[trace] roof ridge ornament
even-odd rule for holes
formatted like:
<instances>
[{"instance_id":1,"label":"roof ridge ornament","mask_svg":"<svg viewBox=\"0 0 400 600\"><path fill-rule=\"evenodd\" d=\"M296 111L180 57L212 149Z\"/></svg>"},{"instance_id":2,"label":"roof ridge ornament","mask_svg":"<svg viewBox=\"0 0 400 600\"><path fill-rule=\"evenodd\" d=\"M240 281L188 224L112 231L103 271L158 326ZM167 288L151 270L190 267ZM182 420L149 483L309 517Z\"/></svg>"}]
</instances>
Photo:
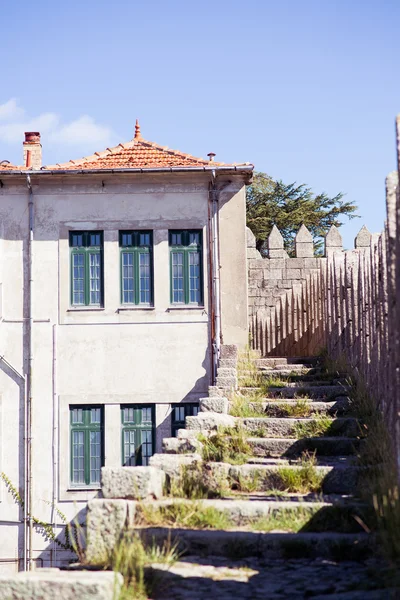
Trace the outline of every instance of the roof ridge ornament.
<instances>
[{"instance_id":1,"label":"roof ridge ornament","mask_svg":"<svg viewBox=\"0 0 400 600\"><path fill-rule=\"evenodd\" d=\"M134 139L136 140L140 140L142 139L139 122L137 118L136 121L135 128L135 132Z\"/></svg>"}]
</instances>

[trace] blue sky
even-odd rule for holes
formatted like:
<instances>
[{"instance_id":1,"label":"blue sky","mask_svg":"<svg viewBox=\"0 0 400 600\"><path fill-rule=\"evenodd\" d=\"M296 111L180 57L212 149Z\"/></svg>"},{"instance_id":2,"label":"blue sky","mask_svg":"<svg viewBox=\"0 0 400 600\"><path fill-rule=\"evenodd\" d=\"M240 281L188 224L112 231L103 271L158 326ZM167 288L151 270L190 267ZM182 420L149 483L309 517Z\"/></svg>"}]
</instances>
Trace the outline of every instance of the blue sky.
<instances>
[{"instance_id":1,"label":"blue sky","mask_svg":"<svg viewBox=\"0 0 400 600\"><path fill-rule=\"evenodd\" d=\"M75 158L132 138L135 119L139 117L144 138L203 157L212 150L220 161L251 161L258 169L287 182L307 183L315 192L346 193L346 198L357 203L362 218L347 222L342 229L346 247L352 247L353 238L364 222L371 231L380 231L385 217L384 179L395 166L394 117L400 110L400 79L398 75L400 6L399 0L278 0L220 1L205 3L171 0L70 1L66 3L18 0L12 3L1 0L2 30L0 38L1 73L0 92L0 158L20 164L22 132L28 129L42 131L44 162L50 164Z\"/></svg>"}]
</instances>

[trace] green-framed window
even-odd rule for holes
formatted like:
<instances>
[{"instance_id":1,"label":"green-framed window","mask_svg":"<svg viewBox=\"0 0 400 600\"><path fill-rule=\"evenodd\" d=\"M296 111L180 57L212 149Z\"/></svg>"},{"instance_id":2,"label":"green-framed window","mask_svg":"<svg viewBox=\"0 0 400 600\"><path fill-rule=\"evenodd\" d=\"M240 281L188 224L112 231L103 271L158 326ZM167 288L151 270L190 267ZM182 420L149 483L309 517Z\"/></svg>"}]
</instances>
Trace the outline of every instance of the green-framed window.
<instances>
[{"instance_id":1,"label":"green-framed window","mask_svg":"<svg viewBox=\"0 0 400 600\"><path fill-rule=\"evenodd\" d=\"M170 259L171 304L186 304L203 305L203 284L202 261L202 234L201 230L169 230Z\"/></svg>"},{"instance_id":2,"label":"green-framed window","mask_svg":"<svg viewBox=\"0 0 400 600\"><path fill-rule=\"evenodd\" d=\"M152 305L153 299L153 243L151 231L120 231L120 236L119 241L120 245L121 265L121 303L125 305L136 304Z\"/></svg>"},{"instance_id":3,"label":"green-framed window","mask_svg":"<svg viewBox=\"0 0 400 600\"><path fill-rule=\"evenodd\" d=\"M185 420L187 416L197 416L199 409L199 403L180 403L172 405L171 428L172 436L176 437L178 429L185 429Z\"/></svg>"},{"instance_id":4,"label":"green-framed window","mask_svg":"<svg viewBox=\"0 0 400 600\"><path fill-rule=\"evenodd\" d=\"M87 305L102 306L103 300L103 231L71 231L69 239L70 243L71 263L71 305L76 306Z\"/></svg>"},{"instance_id":5,"label":"green-framed window","mask_svg":"<svg viewBox=\"0 0 400 600\"><path fill-rule=\"evenodd\" d=\"M154 405L121 405L121 412L122 438L122 466L137 466L139 465L148 466L150 457L154 454L155 433Z\"/></svg>"},{"instance_id":6,"label":"green-framed window","mask_svg":"<svg viewBox=\"0 0 400 600\"><path fill-rule=\"evenodd\" d=\"M70 474L72 486L87 485L93 485L97 487L100 483L100 478L101 468L104 463L104 412L102 406L80 406L72 405L70 409L71 470Z\"/></svg>"}]
</instances>

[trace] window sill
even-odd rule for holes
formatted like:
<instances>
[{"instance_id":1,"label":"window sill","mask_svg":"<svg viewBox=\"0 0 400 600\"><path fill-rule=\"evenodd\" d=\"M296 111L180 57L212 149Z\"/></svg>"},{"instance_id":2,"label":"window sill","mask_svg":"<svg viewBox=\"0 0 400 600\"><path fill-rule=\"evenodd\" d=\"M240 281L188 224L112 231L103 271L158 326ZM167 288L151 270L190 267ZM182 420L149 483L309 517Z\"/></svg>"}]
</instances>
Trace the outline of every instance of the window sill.
<instances>
[{"instance_id":1,"label":"window sill","mask_svg":"<svg viewBox=\"0 0 400 600\"><path fill-rule=\"evenodd\" d=\"M75 487L71 487L67 488L66 492L86 492L91 491L95 492L101 490L101 486L100 485L97 487L90 486L84 487L79 486Z\"/></svg>"},{"instance_id":2,"label":"window sill","mask_svg":"<svg viewBox=\"0 0 400 600\"><path fill-rule=\"evenodd\" d=\"M67 312L96 312L103 311L106 309L103 307L87 306L84 306L80 307L72 307L68 309L67 308Z\"/></svg>"},{"instance_id":3,"label":"window sill","mask_svg":"<svg viewBox=\"0 0 400 600\"><path fill-rule=\"evenodd\" d=\"M135 305L133 306L125 306L117 308L116 312L137 311L154 311L156 307L152 306L147 306Z\"/></svg>"},{"instance_id":4,"label":"window sill","mask_svg":"<svg viewBox=\"0 0 400 600\"><path fill-rule=\"evenodd\" d=\"M193 311L199 310L205 312L205 307L203 306L182 305L181 305L177 306L171 306L166 309L166 312L176 311L187 310L195 310Z\"/></svg>"}]
</instances>

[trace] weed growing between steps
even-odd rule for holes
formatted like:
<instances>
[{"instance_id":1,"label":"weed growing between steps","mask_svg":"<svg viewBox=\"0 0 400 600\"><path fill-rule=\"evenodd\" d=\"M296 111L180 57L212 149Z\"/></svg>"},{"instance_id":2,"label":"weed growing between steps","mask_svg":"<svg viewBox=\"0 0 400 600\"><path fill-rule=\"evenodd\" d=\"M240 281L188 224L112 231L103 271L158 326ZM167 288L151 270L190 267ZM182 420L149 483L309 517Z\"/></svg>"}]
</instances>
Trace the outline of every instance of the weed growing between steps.
<instances>
[{"instance_id":1,"label":"weed growing between steps","mask_svg":"<svg viewBox=\"0 0 400 600\"><path fill-rule=\"evenodd\" d=\"M262 403L262 397L257 395L244 397L239 395L234 395L231 400L231 406L229 414L236 417L266 417L265 410Z\"/></svg>"},{"instance_id":2,"label":"weed growing between steps","mask_svg":"<svg viewBox=\"0 0 400 600\"><path fill-rule=\"evenodd\" d=\"M226 514L213 507L206 507L200 501L189 504L181 502L176 502L166 506L155 507L150 504L141 504L137 514L137 524L145 526L179 528L179 527L191 529L227 529L234 526L234 523L230 520Z\"/></svg>"},{"instance_id":3,"label":"weed growing between steps","mask_svg":"<svg viewBox=\"0 0 400 600\"><path fill-rule=\"evenodd\" d=\"M207 436L200 434L198 437L199 441L203 444L202 451L203 460L206 462L223 462L235 465L245 464L252 453L249 445L247 441L246 431L238 426L221 428L217 432Z\"/></svg>"},{"instance_id":4,"label":"weed growing between steps","mask_svg":"<svg viewBox=\"0 0 400 600\"><path fill-rule=\"evenodd\" d=\"M279 487L287 492L296 493L304 493L317 492L321 491L324 475L318 473L316 468L317 460L315 454L304 453L301 458L301 463L299 468L295 469L289 466L281 467L278 472L279 482Z\"/></svg>"},{"instance_id":5,"label":"weed growing between steps","mask_svg":"<svg viewBox=\"0 0 400 600\"><path fill-rule=\"evenodd\" d=\"M326 415L317 415L311 420L306 422L300 422L295 424L294 427L295 434L297 438L305 438L318 437L322 436L327 435L331 427L334 420Z\"/></svg>"},{"instance_id":6,"label":"weed growing between steps","mask_svg":"<svg viewBox=\"0 0 400 600\"><path fill-rule=\"evenodd\" d=\"M254 531L263 532L267 532L280 531L296 533L305 528L307 524L320 509L311 507L308 509L302 509L278 511L267 517L262 517L250 523L250 529Z\"/></svg>"},{"instance_id":7,"label":"weed growing between steps","mask_svg":"<svg viewBox=\"0 0 400 600\"><path fill-rule=\"evenodd\" d=\"M285 413L285 416L294 418L307 417L311 414L311 409L309 401L304 398L297 398L295 404L288 404L282 409Z\"/></svg>"},{"instance_id":8,"label":"weed growing between steps","mask_svg":"<svg viewBox=\"0 0 400 600\"><path fill-rule=\"evenodd\" d=\"M201 464L196 463L189 465L181 465L180 474L178 478L174 477L169 479L165 491L165 495L176 498L185 498L194 500L205 499L220 498L225 496L230 493L226 481L224 481L209 469L205 463Z\"/></svg>"},{"instance_id":9,"label":"weed growing between steps","mask_svg":"<svg viewBox=\"0 0 400 600\"><path fill-rule=\"evenodd\" d=\"M144 542L137 533L127 532L122 537L105 557L99 557L95 565L121 573L124 580L123 587L119 596L118 600L147 600L162 582L160 575L156 577L150 567L155 563L172 566L179 558L177 543L172 544L170 538L160 546L153 541L149 546Z\"/></svg>"}]
</instances>

